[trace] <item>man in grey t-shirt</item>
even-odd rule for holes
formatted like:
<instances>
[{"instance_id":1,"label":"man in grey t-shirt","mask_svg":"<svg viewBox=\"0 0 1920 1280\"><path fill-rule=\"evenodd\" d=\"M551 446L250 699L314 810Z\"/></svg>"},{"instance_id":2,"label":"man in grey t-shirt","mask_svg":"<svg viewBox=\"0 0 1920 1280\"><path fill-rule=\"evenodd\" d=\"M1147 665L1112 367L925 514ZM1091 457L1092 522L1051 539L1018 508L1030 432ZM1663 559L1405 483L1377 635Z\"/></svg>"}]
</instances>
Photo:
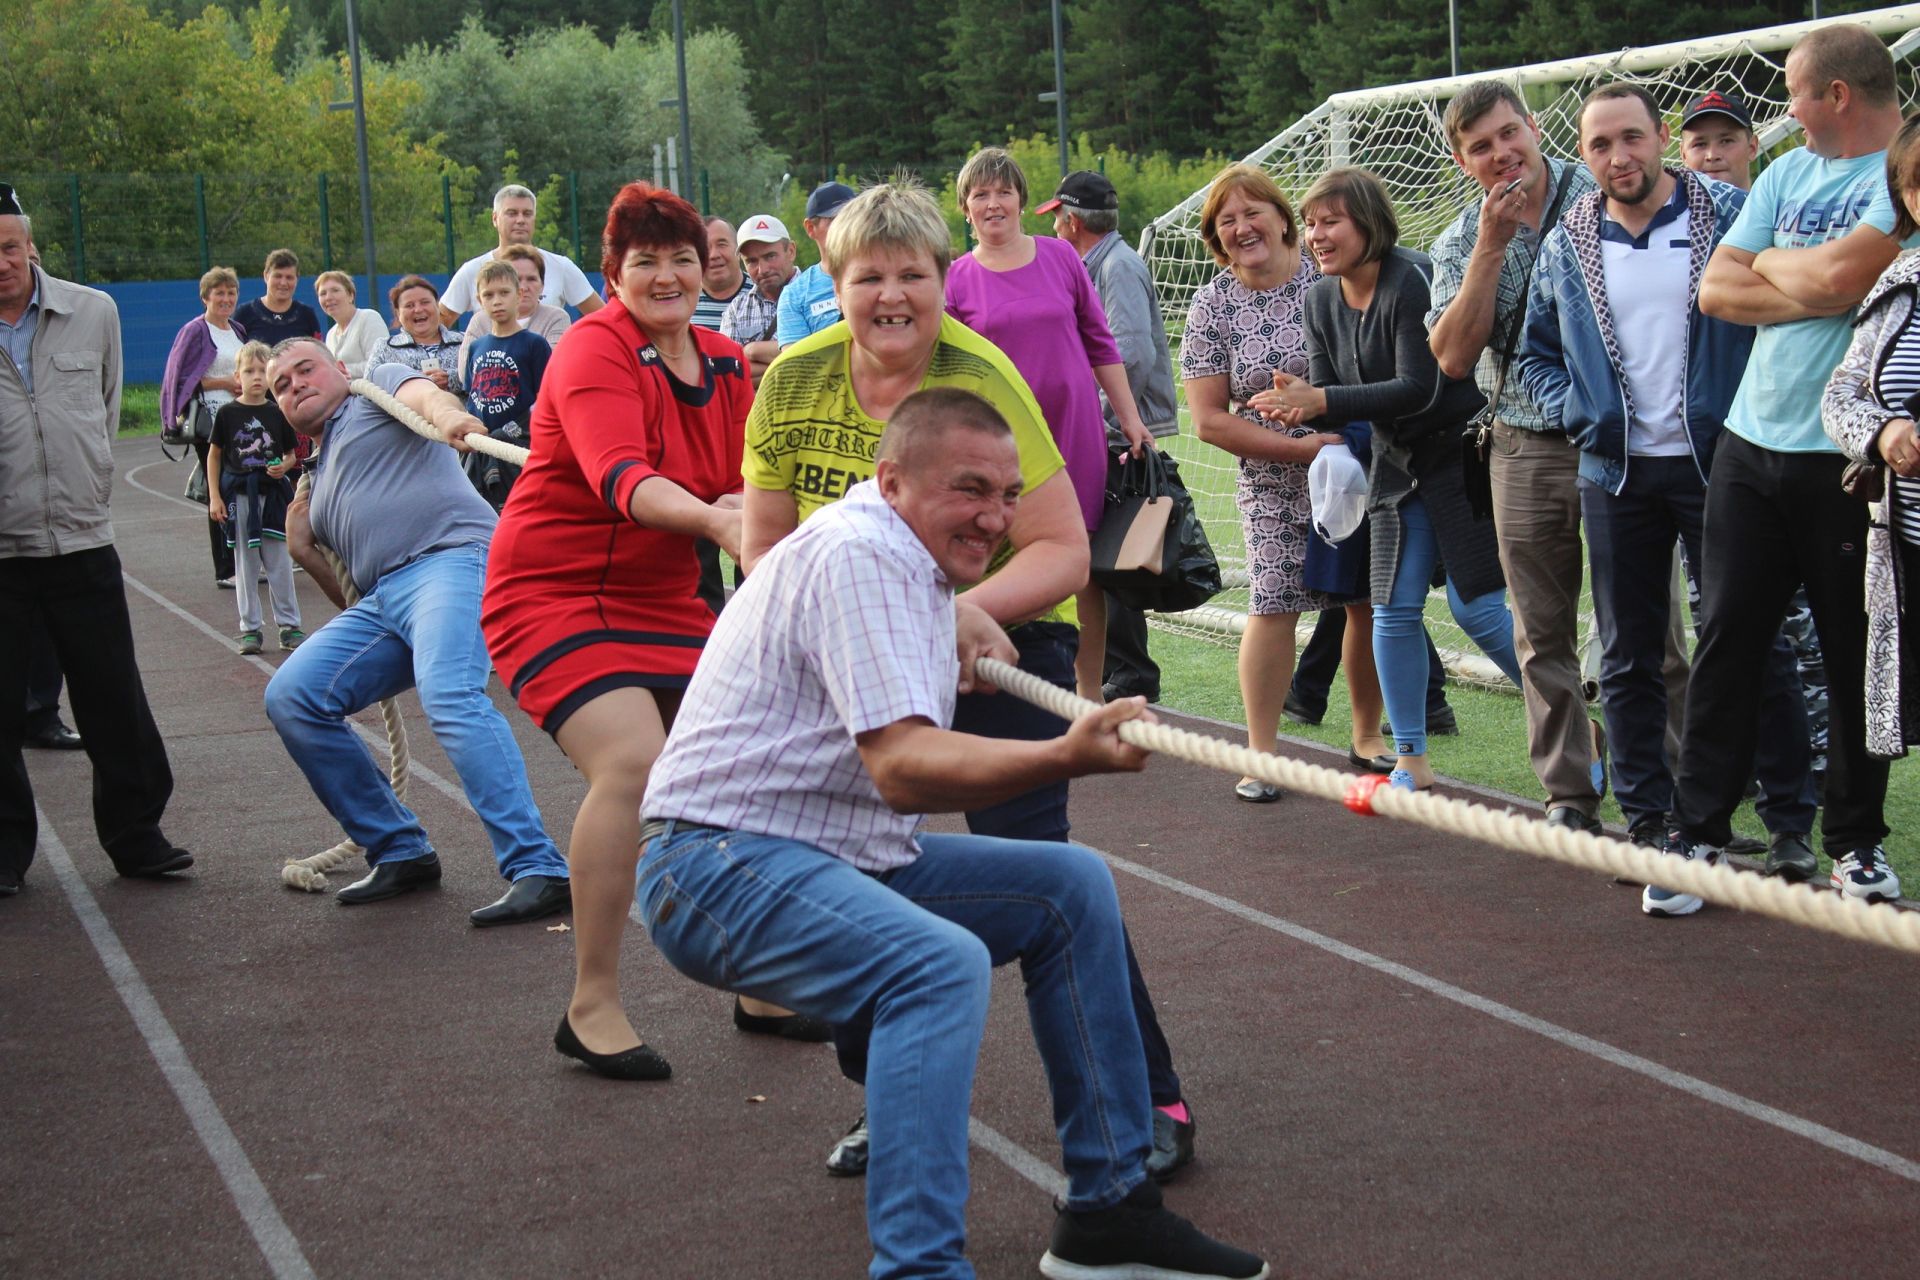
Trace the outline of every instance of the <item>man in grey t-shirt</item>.
<instances>
[{"instance_id":1,"label":"man in grey t-shirt","mask_svg":"<svg viewBox=\"0 0 1920 1280\"><path fill-rule=\"evenodd\" d=\"M318 441L309 483L288 513L289 543L318 586L344 609L281 665L265 692L267 713L322 804L365 851L371 873L335 895L344 906L375 901L439 882L440 864L417 817L403 804L345 719L375 702L417 685L421 704L487 833L509 891L470 917L477 926L515 923L549 916L571 905L567 868L542 823L511 728L486 694L490 663L480 630L480 605L495 514L469 482L452 445L482 428L457 399L409 368L387 363L370 372L370 379L433 424L447 444L422 438L367 399L350 392L345 368L316 340L296 339L276 347L268 372L270 389L291 426ZM330 546L345 565L359 600L348 608L340 585L314 546Z\"/></svg>"}]
</instances>

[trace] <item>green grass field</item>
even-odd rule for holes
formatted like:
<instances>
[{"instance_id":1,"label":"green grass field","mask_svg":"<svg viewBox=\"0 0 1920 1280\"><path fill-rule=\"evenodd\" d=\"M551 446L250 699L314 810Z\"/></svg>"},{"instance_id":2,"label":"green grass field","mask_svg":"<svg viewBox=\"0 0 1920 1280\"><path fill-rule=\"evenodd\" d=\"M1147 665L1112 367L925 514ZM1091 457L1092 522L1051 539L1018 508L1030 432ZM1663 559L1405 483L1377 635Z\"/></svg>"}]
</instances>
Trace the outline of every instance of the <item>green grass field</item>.
<instances>
[{"instance_id":1,"label":"green grass field","mask_svg":"<svg viewBox=\"0 0 1920 1280\"><path fill-rule=\"evenodd\" d=\"M1544 795L1530 768L1526 746L1524 707L1517 694L1490 691L1450 681L1446 695L1459 716L1460 736L1431 739L1429 750L1434 768L1445 776L1510 793L1537 805ZM1244 708L1238 688L1235 649L1155 628L1151 635L1151 652L1162 668L1162 703L1170 708L1244 726ZM1890 779L1885 816L1895 833L1887 845L1888 856L1902 880L1920 893L1920 851L1901 837L1920 819L1920 780L1904 762L1896 762ZM1334 683L1324 723L1316 727L1282 721L1281 732L1344 749L1349 747L1349 706L1343 673ZM1750 804L1743 804L1735 819L1736 829L1764 840L1766 833ZM1619 807L1609 794L1600 816L1611 825L1623 822ZM1233 779L1223 774L1217 782L1222 798L1228 798Z\"/></svg>"},{"instance_id":2,"label":"green grass field","mask_svg":"<svg viewBox=\"0 0 1920 1280\"><path fill-rule=\"evenodd\" d=\"M119 429L119 435L123 437L138 437L158 434L160 429L159 388L157 384L127 384L123 389Z\"/></svg>"}]
</instances>

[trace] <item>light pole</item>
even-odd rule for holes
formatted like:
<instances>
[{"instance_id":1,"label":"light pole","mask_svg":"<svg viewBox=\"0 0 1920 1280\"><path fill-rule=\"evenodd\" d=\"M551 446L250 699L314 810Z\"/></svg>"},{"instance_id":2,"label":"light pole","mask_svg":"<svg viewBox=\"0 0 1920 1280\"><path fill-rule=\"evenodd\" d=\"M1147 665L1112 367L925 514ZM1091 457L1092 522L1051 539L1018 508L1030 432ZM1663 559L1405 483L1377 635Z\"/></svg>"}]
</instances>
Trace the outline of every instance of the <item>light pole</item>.
<instances>
[{"instance_id":1,"label":"light pole","mask_svg":"<svg viewBox=\"0 0 1920 1280\"><path fill-rule=\"evenodd\" d=\"M1458 12L1457 0L1448 0L1451 75L1457 77L1460 73Z\"/></svg>"},{"instance_id":2,"label":"light pole","mask_svg":"<svg viewBox=\"0 0 1920 1280\"><path fill-rule=\"evenodd\" d=\"M1069 170L1068 113L1066 91L1064 81L1064 59L1061 0L1052 0L1051 13L1055 87L1053 91L1039 94L1038 101L1051 101L1056 104L1059 163L1062 178Z\"/></svg>"},{"instance_id":3,"label":"light pole","mask_svg":"<svg viewBox=\"0 0 1920 1280\"><path fill-rule=\"evenodd\" d=\"M695 174L693 151L691 144L683 12L682 0L673 0L673 16L679 117L681 174L680 193L689 201L693 200Z\"/></svg>"},{"instance_id":4,"label":"light pole","mask_svg":"<svg viewBox=\"0 0 1920 1280\"><path fill-rule=\"evenodd\" d=\"M334 102L329 104L329 110L353 110L355 119L359 187L366 261L368 298L378 297L375 239L367 139L363 81L357 27L357 18L354 0L345 1L352 98L349 102Z\"/></svg>"}]
</instances>

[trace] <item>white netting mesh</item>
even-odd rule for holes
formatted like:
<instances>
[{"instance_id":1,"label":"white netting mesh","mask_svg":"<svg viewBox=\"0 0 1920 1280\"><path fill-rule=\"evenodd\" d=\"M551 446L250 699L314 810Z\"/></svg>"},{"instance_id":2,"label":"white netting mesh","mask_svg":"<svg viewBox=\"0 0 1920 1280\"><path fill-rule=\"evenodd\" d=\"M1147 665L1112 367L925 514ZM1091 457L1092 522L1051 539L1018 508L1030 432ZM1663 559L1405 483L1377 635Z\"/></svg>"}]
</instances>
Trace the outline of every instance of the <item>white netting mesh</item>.
<instances>
[{"instance_id":1,"label":"white netting mesh","mask_svg":"<svg viewBox=\"0 0 1920 1280\"><path fill-rule=\"evenodd\" d=\"M1465 83L1495 76L1517 85L1535 111L1548 153L1563 158L1576 154L1578 106L1586 93L1601 83L1625 79L1644 86L1668 112L1677 163L1679 113L1690 100L1712 89L1737 92L1749 103L1762 144L1762 159L1798 144L1797 126L1786 113L1783 63L1792 43L1831 20L1864 24L1889 41L1897 65L1902 103L1910 111L1920 99L1912 58L1920 43L1920 6L1901 6L1833 19L1488 73L1335 95L1246 158L1271 172L1284 190L1297 197L1326 169L1362 164L1380 177L1393 195L1405 243L1424 250L1478 192L1452 162L1441 119L1446 103ZM1226 643L1236 643L1247 602L1244 547L1233 499L1235 459L1184 432L1169 443L1220 561L1228 587L1206 611L1153 620L1157 626ZM1176 352L1194 292L1220 271L1199 236L1199 214L1204 188L1150 224L1141 236L1141 251L1150 263ZM1429 626L1450 665L1473 679L1501 680L1455 625L1443 601L1428 610Z\"/></svg>"}]
</instances>

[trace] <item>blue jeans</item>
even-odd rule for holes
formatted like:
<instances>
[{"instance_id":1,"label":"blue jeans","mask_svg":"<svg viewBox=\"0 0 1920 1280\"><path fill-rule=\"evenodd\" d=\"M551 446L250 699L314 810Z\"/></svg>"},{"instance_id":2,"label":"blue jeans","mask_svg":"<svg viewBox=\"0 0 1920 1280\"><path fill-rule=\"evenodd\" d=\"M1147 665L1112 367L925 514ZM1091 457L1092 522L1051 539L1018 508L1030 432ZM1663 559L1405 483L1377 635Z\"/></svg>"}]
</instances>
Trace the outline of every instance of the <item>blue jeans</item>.
<instances>
[{"instance_id":1,"label":"blue jeans","mask_svg":"<svg viewBox=\"0 0 1920 1280\"><path fill-rule=\"evenodd\" d=\"M1423 619L1429 585L1438 556L1438 545L1430 519L1421 500L1414 495L1399 507L1402 527L1400 555L1388 603L1374 606L1373 637L1376 667L1394 740L1392 750L1400 756L1426 755L1426 709L1429 668ZM1513 640L1513 625L1504 590L1491 591L1471 600L1463 600L1449 576L1446 595L1455 620L1482 651L1518 688L1521 678Z\"/></svg>"},{"instance_id":2,"label":"blue jeans","mask_svg":"<svg viewBox=\"0 0 1920 1280\"><path fill-rule=\"evenodd\" d=\"M320 801L352 839L365 847L370 865L422 858L434 852L416 815L394 794L385 771L346 722L346 716L415 686L432 730L452 763L469 802L485 826L503 876L512 881L535 874L566 878L566 864L543 827L515 737L485 692L490 668L479 619L487 552L484 546L465 546L427 555L383 576L370 594L321 628L282 663L266 690L266 712Z\"/></svg>"},{"instance_id":3,"label":"blue jeans","mask_svg":"<svg viewBox=\"0 0 1920 1280\"><path fill-rule=\"evenodd\" d=\"M974 1273L963 1255L970 1095L988 1004L990 967L1020 960L1033 1035L1048 1075L1073 1210L1113 1206L1143 1180L1152 1127L1141 1044L1131 1005L1119 907L1110 872L1098 856L1078 846L959 835L920 835L922 854L914 863L879 877L796 840L675 824L644 847L636 897L654 942L675 969L704 984L770 1001L835 1024L869 1020L872 1030L865 1100L872 1139L866 1189L873 1277L968 1277Z\"/></svg>"},{"instance_id":4,"label":"blue jeans","mask_svg":"<svg viewBox=\"0 0 1920 1280\"><path fill-rule=\"evenodd\" d=\"M1600 691L1611 747L1614 792L1629 823L1666 816L1673 804L1673 764L1666 754L1667 696L1663 670L1670 605L1667 572L1676 536L1684 543L1688 565L1702 565L1706 491L1692 456L1631 458L1622 492L1616 495L1582 478L1579 489L1591 563L1595 621L1602 648ZM1769 832L1809 834L1816 813L1808 722L1792 649L1783 634L1772 645L1758 688L1761 736L1756 764L1762 793L1757 809Z\"/></svg>"}]
</instances>

